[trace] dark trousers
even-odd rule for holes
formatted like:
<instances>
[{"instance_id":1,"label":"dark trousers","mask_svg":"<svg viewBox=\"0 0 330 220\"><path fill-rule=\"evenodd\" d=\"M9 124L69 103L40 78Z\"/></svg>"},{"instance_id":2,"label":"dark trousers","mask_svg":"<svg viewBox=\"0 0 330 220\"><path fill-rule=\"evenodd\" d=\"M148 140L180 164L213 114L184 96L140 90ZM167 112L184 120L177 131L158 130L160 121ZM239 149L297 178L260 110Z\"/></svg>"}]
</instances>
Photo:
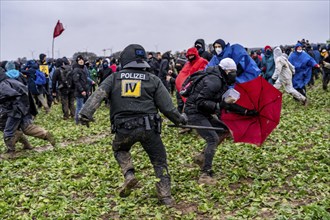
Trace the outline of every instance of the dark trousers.
<instances>
[{"instance_id":1,"label":"dark trousers","mask_svg":"<svg viewBox=\"0 0 330 220\"><path fill-rule=\"evenodd\" d=\"M324 90L328 90L327 89L330 79L330 71L328 68L327 70L323 70L322 73L322 86Z\"/></svg>"},{"instance_id":2,"label":"dark trousers","mask_svg":"<svg viewBox=\"0 0 330 220\"><path fill-rule=\"evenodd\" d=\"M129 152L131 148L135 143L140 142L142 146L148 155L154 169L156 177L161 179L161 182L165 177L165 179L170 178L167 167L167 160L165 146L164 146L159 133L153 129L151 130L145 130L145 126L141 126L136 128L131 129L121 128L117 129L113 143L113 149L114 155L116 159L122 170L123 175L125 175L127 171L134 171L133 165L130 152Z\"/></svg>"},{"instance_id":3,"label":"dark trousers","mask_svg":"<svg viewBox=\"0 0 330 220\"><path fill-rule=\"evenodd\" d=\"M204 154L205 158L204 165L202 169L202 172L209 172L212 170L212 166L213 160L217 147L227 136L229 132L228 131L227 127L219 120L211 116L207 117L201 114L191 114L193 115L188 115L188 124L200 126L215 127L219 128L223 128L226 130L222 131L208 130L204 130L196 129L198 133L206 142L206 146L204 150Z\"/></svg>"},{"instance_id":4,"label":"dark trousers","mask_svg":"<svg viewBox=\"0 0 330 220\"><path fill-rule=\"evenodd\" d=\"M53 101L53 97L50 91L49 86L49 79L47 79L47 83L45 85L45 92L47 103L49 107L50 109Z\"/></svg>"},{"instance_id":5,"label":"dark trousers","mask_svg":"<svg viewBox=\"0 0 330 220\"><path fill-rule=\"evenodd\" d=\"M69 118L69 116L74 117L75 113L75 103L74 105L75 99L74 92L72 91L61 91L61 98L62 110L64 118Z\"/></svg>"},{"instance_id":6,"label":"dark trousers","mask_svg":"<svg viewBox=\"0 0 330 220\"><path fill-rule=\"evenodd\" d=\"M317 68L313 67L312 70L312 75L309 83L308 84L309 86L313 86L315 83L315 79L318 79L319 69L320 68Z\"/></svg>"}]
</instances>

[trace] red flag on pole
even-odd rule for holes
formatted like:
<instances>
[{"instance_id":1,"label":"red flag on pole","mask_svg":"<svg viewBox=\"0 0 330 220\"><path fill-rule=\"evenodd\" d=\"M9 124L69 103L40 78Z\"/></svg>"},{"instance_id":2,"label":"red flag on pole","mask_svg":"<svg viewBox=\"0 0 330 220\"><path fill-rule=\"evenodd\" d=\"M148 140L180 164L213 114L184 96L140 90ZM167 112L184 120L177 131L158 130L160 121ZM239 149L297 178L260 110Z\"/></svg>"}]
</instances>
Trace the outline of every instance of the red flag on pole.
<instances>
[{"instance_id":1,"label":"red flag on pole","mask_svg":"<svg viewBox=\"0 0 330 220\"><path fill-rule=\"evenodd\" d=\"M55 38L60 35L61 35L61 33L66 29L64 29L62 24L58 19L58 21L55 27L53 35L53 38Z\"/></svg>"}]
</instances>

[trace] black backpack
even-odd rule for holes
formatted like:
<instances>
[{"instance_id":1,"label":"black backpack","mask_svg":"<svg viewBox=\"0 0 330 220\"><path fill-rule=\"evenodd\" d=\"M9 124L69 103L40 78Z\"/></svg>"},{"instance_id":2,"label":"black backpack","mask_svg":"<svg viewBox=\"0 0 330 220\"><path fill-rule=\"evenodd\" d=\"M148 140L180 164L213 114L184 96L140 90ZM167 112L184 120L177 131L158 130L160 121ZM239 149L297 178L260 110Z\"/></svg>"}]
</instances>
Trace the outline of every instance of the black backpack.
<instances>
[{"instance_id":1,"label":"black backpack","mask_svg":"<svg viewBox=\"0 0 330 220\"><path fill-rule=\"evenodd\" d=\"M73 77L72 68L69 66L63 66L65 67L60 69L61 77L63 88L69 88L69 89L73 87Z\"/></svg>"},{"instance_id":2,"label":"black backpack","mask_svg":"<svg viewBox=\"0 0 330 220\"><path fill-rule=\"evenodd\" d=\"M186 78L186 79L182 85L180 93L180 95L187 98L188 97L194 92L195 87L198 83L200 81L206 76L209 74L203 71L198 71Z\"/></svg>"}]
</instances>

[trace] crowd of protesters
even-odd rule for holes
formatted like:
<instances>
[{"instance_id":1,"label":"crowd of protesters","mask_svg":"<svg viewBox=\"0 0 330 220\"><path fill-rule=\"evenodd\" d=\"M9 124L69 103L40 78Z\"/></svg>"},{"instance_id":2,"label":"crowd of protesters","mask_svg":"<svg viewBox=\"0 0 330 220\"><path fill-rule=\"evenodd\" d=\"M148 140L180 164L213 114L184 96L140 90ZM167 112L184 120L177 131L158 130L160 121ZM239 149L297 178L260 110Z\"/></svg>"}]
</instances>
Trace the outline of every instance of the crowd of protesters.
<instances>
[{"instance_id":1,"label":"crowd of protesters","mask_svg":"<svg viewBox=\"0 0 330 220\"><path fill-rule=\"evenodd\" d=\"M261 76L278 90L282 85L286 92L303 105L308 105L307 88L313 86L322 73L322 89L327 90L330 77L330 46L309 44L308 40L301 39L293 46L280 46L272 47L268 45L261 49L249 50L238 44L231 44L222 39L218 39L213 42L211 51L209 51L203 39L197 39L192 46L185 51L173 54L169 50L163 54L151 52L147 53L141 45L128 45L121 54L119 60L115 57L107 57L91 60L81 54L71 59L64 57L55 60L49 58L44 54L39 54L39 60L30 60L25 63L10 61L2 61L0 69L0 125L8 155L14 155L16 143L20 142L26 150L33 149L25 135L47 140L55 147L55 139L51 132L33 123L33 119L38 115L38 108L45 110L45 117L51 112L54 104L61 103L63 120L73 120L76 125L89 125L95 111L103 101L110 109L111 130L116 134L113 144L114 155L122 169L125 180L119 193L120 197L126 197L138 182L134 175L134 169L129 151L134 142L139 141L147 152L154 167L156 176L160 181L156 184L157 194L161 203L169 206L174 203L171 193L171 181L166 160L166 150L160 138L161 126L161 118L158 113L158 109L176 125L188 124L199 127L195 130L206 142L204 148L195 155L193 160L200 168L199 184L215 185L216 181L213 177L212 163L218 146L230 135L229 128L221 120L221 111L225 110L244 117L258 117L259 113L256 109L249 109L237 104L235 99L224 100L223 95L237 83L244 83ZM170 94L177 98L177 109L173 106ZM202 127L219 129L197 129Z\"/></svg>"},{"instance_id":2,"label":"crowd of protesters","mask_svg":"<svg viewBox=\"0 0 330 220\"><path fill-rule=\"evenodd\" d=\"M330 46L310 44L306 39L299 40L296 45L272 47L268 45L261 49L249 50L238 44L231 44L222 39L215 40L210 52L203 39L197 39L192 47L180 53L172 54L170 50L162 54L158 52L149 52L147 56L148 70L151 74L158 76L170 94L177 96L177 107L180 113L186 112L191 113L189 120L195 122L199 120L191 116L196 114L196 103L186 103L186 98L179 94L187 78L198 71L219 72L215 67L221 66L220 70L228 85L249 81L257 76L262 76L278 90L282 85L288 93L303 104L307 106L307 94L306 89L313 86L316 79L322 78L322 89L327 90L330 77L330 58L329 54ZM32 149L23 134L44 139L55 145L54 137L47 131L40 127L33 125L32 120L37 114L37 107L43 108L46 114L52 111L53 104L60 102L62 106L63 120L74 119L75 124L79 125L79 113L88 98L105 79L121 69L120 59L113 57L106 57L95 60L88 60L80 54L71 60L65 57L54 60L49 58L44 54L40 54L39 60L30 60L25 63L10 61L2 61L0 69L0 86L6 86L14 82L6 79L16 80L20 82L16 87L21 89L21 95L24 99L24 111L16 102L19 114L10 115L8 109L13 109L14 97L19 96L14 94L12 98L8 99L9 94L1 91L1 101L0 109L1 129L4 133L4 140L9 152L15 152L15 143L21 140L25 149ZM211 176L210 172L212 159L208 159L206 164L200 161L199 155L195 160L207 174ZM213 158L215 148L226 135L212 141L212 154L208 158ZM233 60L235 65L230 68L221 65L229 65ZM242 110L242 114L253 114L256 113ZM206 139L210 139L209 134L201 133ZM224 64L224 60L228 58L232 60ZM110 104L108 100L104 100L106 105ZM235 77L230 76L235 70ZM212 179L203 182L211 183ZM225 87L217 89L223 91ZM212 137L218 135L214 133Z\"/></svg>"}]
</instances>

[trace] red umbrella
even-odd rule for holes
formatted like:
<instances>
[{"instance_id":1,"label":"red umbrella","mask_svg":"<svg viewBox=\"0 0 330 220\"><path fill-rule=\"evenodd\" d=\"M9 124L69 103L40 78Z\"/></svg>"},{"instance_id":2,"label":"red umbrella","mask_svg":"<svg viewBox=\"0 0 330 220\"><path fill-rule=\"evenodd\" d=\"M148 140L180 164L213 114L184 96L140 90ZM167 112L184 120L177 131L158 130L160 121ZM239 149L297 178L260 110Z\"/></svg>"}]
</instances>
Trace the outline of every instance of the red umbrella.
<instances>
[{"instance_id":1,"label":"red umbrella","mask_svg":"<svg viewBox=\"0 0 330 220\"><path fill-rule=\"evenodd\" d=\"M259 112L259 116L242 116L237 114L224 111L222 112L221 117L222 121L228 126L233 136L235 142L251 143L260 146L279 123L282 103L282 93L274 87L263 78L259 76L259 77L247 82L235 85L234 89L240 93L240 99L235 103L248 109L253 109Z\"/></svg>"}]
</instances>

